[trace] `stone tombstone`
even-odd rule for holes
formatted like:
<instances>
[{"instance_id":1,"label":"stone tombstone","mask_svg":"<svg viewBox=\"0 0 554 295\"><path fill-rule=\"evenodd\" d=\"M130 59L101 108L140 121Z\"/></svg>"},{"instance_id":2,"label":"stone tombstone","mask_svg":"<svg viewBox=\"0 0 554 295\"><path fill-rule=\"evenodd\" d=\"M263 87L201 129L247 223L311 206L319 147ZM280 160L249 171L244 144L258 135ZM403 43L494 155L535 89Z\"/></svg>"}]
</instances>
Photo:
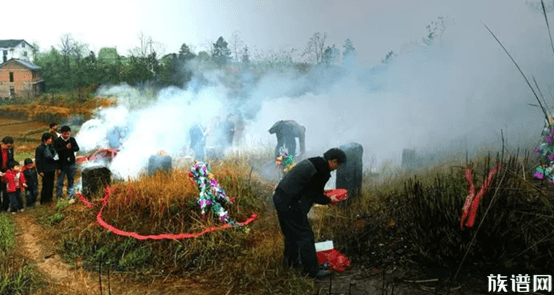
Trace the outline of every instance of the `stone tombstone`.
<instances>
[{"instance_id":1,"label":"stone tombstone","mask_svg":"<svg viewBox=\"0 0 554 295\"><path fill-rule=\"evenodd\" d=\"M336 188L345 188L348 192L348 200L344 203L348 204L350 200L360 197L362 190L363 161L363 146L353 142L339 147L343 151L344 151L347 157L347 162L341 165L339 169L336 170Z\"/></svg>"},{"instance_id":2,"label":"stone tombstone","mask_svg":"<svg viewBox=\"0 0 554 295\"><path fill-rule=\"evenodd\" d=\"M415 149L411 149L405 148L402 153L402 162L401 167L406 168L410 171L415 168L416 168L417 164L416 159L416 153Z\"/></svg>"},{"instance_id":3,"label":"stone tombstone","mask_svg":"<svg viewBox=\"0 0 554 295\"><path fill-rule=\"evenodd\" d=\"M81 173L82 185L82 193L86 198L91 199L94 195L102 193L105 187L111 185L111 179L112 173L107 167L101 166L86 167Z\"/></svg>"},{"instance_id":4,"label":"stone tombstone","mask_svg":"<svg viewBox=\"0 0 554 295\"><path fill-rule=\"evenodd\" d=\"M159 170L161 170L165 172L168 172L172 170L172 160L171 156L165 155L153 155L149 158L148 165L148 175L152 175L154 174Z\"/></svg>"}]
</instances>

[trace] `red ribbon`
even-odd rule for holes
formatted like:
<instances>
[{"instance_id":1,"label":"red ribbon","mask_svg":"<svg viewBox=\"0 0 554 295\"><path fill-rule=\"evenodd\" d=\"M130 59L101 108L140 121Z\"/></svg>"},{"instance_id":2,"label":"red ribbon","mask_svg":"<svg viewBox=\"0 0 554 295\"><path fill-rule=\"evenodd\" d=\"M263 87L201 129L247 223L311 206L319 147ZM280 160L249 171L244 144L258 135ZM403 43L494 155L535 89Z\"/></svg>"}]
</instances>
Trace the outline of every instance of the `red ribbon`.
<instances>
[{"instance_id":1,"label":"red ribbon","mask_svg":"<svg viewBox=\"0 0 554 295\"><path fill-rule=\"evenodd\" d=\"M460 222L460 227L463 232L464 228L464 220L465 222L465 226L470 228L474 225L478 207L481 199L488 188L491 185L494 175L496 175L501 166L501 162L494 169L490 171L488 177L484 181L477 195L475 195L475 188L472 177L472 173L471 168L467 167L465 173L466 180L468 183L468 196L467 196L463 207L462 216Z\"/></svg>"},{"instance_id":2,"label":"red ribbon","mask_svg":"<svg viewBox=\"0 0 554 295\"><path fill-rule=\"evenodd\" d=\"M129 232L121 230L109 224L103 220L102 215L104 207L108 204L108 200L112 194L112 188L108 186L106 190L105 194L102 200L102 207L99 212L97 216L97 222L104 228L109 230L113 233L117 235L123 236L132 237L139 240L145 240L149 239L153 240L172 239L176 239L195 238L203 235L207 233L219 230L236 227L229 224L222 225L218 227L210 227L205 229L201 232L197 233L166 234L150 235L141 235L135 232ZM250 218L243 222L238 223L240 227L249 224L257 219L257 214L252 214ZM92 208L94 205L89 202L85 199L81 193L77 193L79 197L88 208Z\"/></svg>"},{"instance_id":3,"label":"red ribbon","mask_svg":"<svg viewBox=\"0 0 554 295\"><path fill-rule=\"evenodd\" d=\"M91 208L96 205L91 203L79 192L75 194L81 199L81 200L85 205L86 207Z\"/></svg>"}]
</instances>

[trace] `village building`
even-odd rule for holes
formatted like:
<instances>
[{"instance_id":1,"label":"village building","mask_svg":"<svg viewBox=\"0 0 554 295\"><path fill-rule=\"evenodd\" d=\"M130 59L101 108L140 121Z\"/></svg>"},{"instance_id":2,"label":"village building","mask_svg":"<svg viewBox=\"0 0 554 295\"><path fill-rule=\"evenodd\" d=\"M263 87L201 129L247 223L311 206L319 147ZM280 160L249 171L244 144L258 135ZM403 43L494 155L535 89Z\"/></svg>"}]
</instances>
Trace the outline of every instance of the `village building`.
<instances>
[{"instance_id":1,"label":"village building","mask_svg":"<svg viewBox=\"0 0 554 295\"><path fill-rule=\"evenodd\" d=\"M34 62L34 56L37 50L30 44L22 39L16 40L11 39L7 40L0 40L0 54L2 54L2 58L0 61L0 63L4 63L13 58L17 59L26 60L30 62Z\"/></svg>"},{"instance_id":2,"label":"village building","mask_svg":"<svg viewBox=\"0 0 554 295\"><path fill-rule=\"evenodd\" d=\"M31 98L40 95L44 90L45 84L38 66L26 60L13 58L1 64L0 65L0 99L12 99L16 97L27 98Z\"/></svg>"}]
</instances>

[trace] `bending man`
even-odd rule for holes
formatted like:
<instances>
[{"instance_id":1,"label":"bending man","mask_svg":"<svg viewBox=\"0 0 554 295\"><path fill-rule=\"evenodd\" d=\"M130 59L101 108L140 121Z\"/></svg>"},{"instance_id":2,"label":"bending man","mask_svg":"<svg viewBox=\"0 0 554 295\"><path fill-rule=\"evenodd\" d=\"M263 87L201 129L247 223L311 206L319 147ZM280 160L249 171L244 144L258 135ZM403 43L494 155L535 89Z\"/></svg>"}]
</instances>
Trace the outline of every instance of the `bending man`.
<instances>
[{"instance_id":1,"label":"bending man","mask_svg":"<svg viewBox=\"0 0 554 295\"><path fill-rule=\"evenodd\" d=\"M297 157L302 157L305 152L305 134L306 128L293 120L282 120L275 123L269 130L269 134L276 134L278 142L275 151L275 157L279 156L279 150L283 147L287 147L288 153L296 157L296 138L299 138L300 149L300 153Z\"/></svg>"},{"instance_id":2,"label":"bending man","mask_svg":"<svg viewBox=\"0 0 554 295\"><path fill-rule=\"evenodd\" d=\"M284 252L284 263L286 267L293 267L301 264L308 275L313 278L318 278L330 275L329 271L320 270L317 259L314 242L314 236L307 215L314 203L323 204L337 203L337 198L329 198L324 195L324 187L330 177L330 172L339 168L341 164L346 162L346 155L341 149L333 148L324 153L324 157L315 157L306 159L300 162L281 180L276 189L273 200L277 213L281 230L284 236L285 247Z\"/></svg>"}]
</instances>

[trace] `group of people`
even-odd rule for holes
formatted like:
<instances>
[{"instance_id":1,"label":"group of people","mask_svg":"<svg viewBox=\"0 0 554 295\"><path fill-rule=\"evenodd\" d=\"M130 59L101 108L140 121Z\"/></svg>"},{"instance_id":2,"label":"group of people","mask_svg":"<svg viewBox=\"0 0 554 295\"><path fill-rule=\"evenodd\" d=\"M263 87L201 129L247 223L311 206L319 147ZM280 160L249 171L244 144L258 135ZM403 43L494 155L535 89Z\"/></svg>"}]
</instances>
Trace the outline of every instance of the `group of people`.
<instances>
[{"instance_id":1,"label":"group of people","mask_svg":"<svg viewBox=\"0 0 554 295\"><path fill-rule=\"evenodd\" d=\"M194 158L199 161L204 161L206 154L206 147L208 139L213 139L212 142L216 154L211 156L219 157L224 155L226 150L233 145L233 141L238 130L235 121L238 119L233 115L228 115L226 120L221 120L220 116L214 118L214 122L208 129L196 122L189 130L189 134L191 142L190 144L190 148L194 153Z\"/></svg>"},{"instance_id":2,"label":"group of people","mask_svg":"<svg viewBox=\"0 0 554 295\"><path fill-rule=\"evenodd\" d=\"M194 158L199 161L204 161L206 154L207 139L212 138L216 156L224 155L225 151L233 145L233 141L242 136L243 126L237 126L242 122L233 115L228 115L227 119L223 121L218 117L214 118L214 122L210 128L206 128L199 123L195 123L189 130L190 144L190 148L194 153ZM277 138L277 145L275 149L275 156L278 157L281 150L285 150L289 154L302 158L305 153L305 136L306 128L293 120L280 120L273 125L269 130L269 134L275 134ZM300 147L297 155L297 150L296 138L297 137Z\"/></svg>"},{"instance_id":3,"label":"group of people","mask_svg":"<svg viewBox=\"0 0 554 295\"><path fill-rule=\"evenodd\" d=\"M21 194L25 190L27 208L34 206L38 198L39 176L41 180L42 187L40 195L40 204L45 205L53 200L54 184L57 174L56 193L57 199L62 199L65 178L67 178L67 192L70 202L74 203L74 181L76 170L75 153L80 149L74 137L71 136L71 128L67 126L62 126L58 134L57 129L57 124L51 123L49 132L42 133L41 144L35 149L35 159L25 158L23 168L14 157L14 140L9 135L3 138L0 145L1 154L0 163L0 173L1 177L0 190L2 203L1 210L16 213L24 210Z\"/></svg>"}]
</instances>

